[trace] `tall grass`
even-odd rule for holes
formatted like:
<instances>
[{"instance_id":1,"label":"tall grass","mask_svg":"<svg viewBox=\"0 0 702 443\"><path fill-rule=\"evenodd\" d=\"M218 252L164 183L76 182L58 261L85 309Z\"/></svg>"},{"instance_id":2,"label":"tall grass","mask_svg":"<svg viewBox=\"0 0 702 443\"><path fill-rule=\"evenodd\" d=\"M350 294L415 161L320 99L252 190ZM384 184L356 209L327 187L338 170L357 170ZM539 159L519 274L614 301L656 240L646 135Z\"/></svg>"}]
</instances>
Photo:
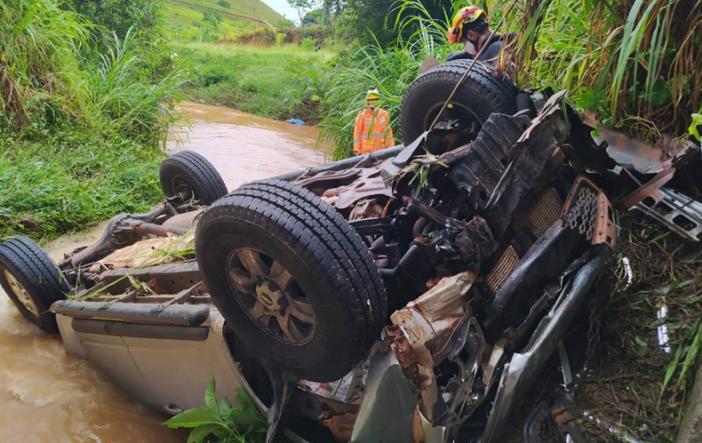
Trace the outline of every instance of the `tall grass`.
<instances>
[{"instance_id":1,"label":"tall grass","mask_svg":"<svg viewBox=\"0 0 702 443\"><path fill-rule=\"evenodd\" d=\"M115 34L111 44L107 46L109 52L100 55L100 59L89 80L92 103L97 113L102 116L118 131L127 135L145 135L165 140L169 128L180 116L173 106L173 102L181 100L181 88L187 81L182 64L176 65L157 82L153 84L147 82L144 76L144 61L141 55L141 50L130 29L122 40Z\"/></svg>"},{"instance_id":2,"label":"tall grass","mask_svg":"<svg viewBox=\"0 0 702 443\"><path fill-rule=\"evenodd\" d=\"M581 106L598 110L604 122L639 137L655 137L664 132L679 136L686 134L694 113L700 109L702 82L702 1L624 0L593 2L574 0L524 0L524 5L511 21L513 30L522 31L521 45L509 61L515 80L525 86L546 86L571 89L571 94Z\"/></svg>"},{"instance_id":3,"label":"tall grass","mask_svg":"<svg viewBox=\"0 0 702 443\"><path fill-rule=\"evenodd\" d=\"M5 0L0 3L0 126L26 125L33 121L44 120L54 121L61 118L79 115L86 102L85 81L80 69L79 60L79 48L88 42L90 24L80 15L62 10L55 0Z\"/></svg>"}]
</instances>

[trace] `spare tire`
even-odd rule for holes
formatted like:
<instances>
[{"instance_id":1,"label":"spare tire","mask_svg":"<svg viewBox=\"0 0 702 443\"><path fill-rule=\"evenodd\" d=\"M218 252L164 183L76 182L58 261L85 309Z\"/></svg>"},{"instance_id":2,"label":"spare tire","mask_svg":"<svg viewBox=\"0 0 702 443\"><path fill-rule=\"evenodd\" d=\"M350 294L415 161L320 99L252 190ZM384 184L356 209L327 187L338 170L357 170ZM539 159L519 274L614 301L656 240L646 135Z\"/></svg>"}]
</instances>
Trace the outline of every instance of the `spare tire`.
<instances>
[{"instance_id":1,"label":"spare tire","mask_svg":"<svg viewBox=\"0 0 702 443\"><path fill-rule=\"evenodd\" d=\"M362 360L380 334L387 316L387 298L379 273L370 253L360 237L335 210L312 193L293 184L276 180L266 180L245 185L211 206L203 215L198 224L196 234L196 256L205 283L215 304L236 334L263 359L298 377L312 381L327 382L341 378Z\"/></svg>"},{"instance_id":2,"label":"spare tire","mask_svg":"<svg viewBox=\"0 0 702 443\"><path fill-rule=\"evenodd\" d=\"M48 333L57 333L58 329L54 314L49 311L50 306L56 301L65 299L69 289L59 270L50 258L37 244L25 237L17 237L0 244L0 284L22 315Z\"/></svg>"},{"instance_id":3,"label":"spare tire","mask_svg":"<svg viewBox=\"0 0 702 443\"><path fill-rule=\"evenodd\" d=\"M489 72L482 63L476 63L461 84L442 116L441 120L459 120L462 127L479 129L493 112L512 114L517 113L517 99L518 89L511 83ZM428 129L460 79L471 64L473 60L454 60L437 66L417 78L410 86L403 97L400 113L400 125L403 142L408 145Z\"/></svg>"},{"instance_id":4,"label":"spare tire","mask_svg":"<svg viewBox=\"0 0 702 443\"><path fill-rule=\"evenodd\" d=\"M201 205L210 205L220 198L227 194L227 188L221 176L213 165L203 156L193 151L182 151L171 156L162 162L159 173L162 190L166 197L173 197L180 193L186 196L194 194Z\"/></svg>"}]
</instances>

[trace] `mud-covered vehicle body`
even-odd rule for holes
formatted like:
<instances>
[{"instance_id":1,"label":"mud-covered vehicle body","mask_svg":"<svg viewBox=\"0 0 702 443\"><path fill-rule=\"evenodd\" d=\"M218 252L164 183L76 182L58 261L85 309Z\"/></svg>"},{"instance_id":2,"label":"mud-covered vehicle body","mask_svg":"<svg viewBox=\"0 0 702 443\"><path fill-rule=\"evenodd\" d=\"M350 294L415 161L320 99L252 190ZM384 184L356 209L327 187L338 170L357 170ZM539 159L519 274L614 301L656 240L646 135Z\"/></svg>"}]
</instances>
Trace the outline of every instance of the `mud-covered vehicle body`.
<instances>
[{"instance_id":1,"label":"mud-covered vehicle body","mask_svg":"<svg viewBox=\"0 0 702 443\"><path fill-rule=\"evenodd\" d=\"M158 410L174 413L199 405L206 385L214 375L220 396L243 386L268 413L271 441L288 425L297 433L289 436L298 441L408 442L499 441L511 414L556 349L614 249L617 235L613 207L599 185L609 183L617 166L607 145L596 142L559 92L546 101L537 93L518 114L493 112L468 127L459 119L445 120L410 144L245 185L215 201L203 201L195 179L174 186L164 205L142 216L121 215L111 221L104 237L93 246L72 253L56 267L46 257L40 265L32 264L42 253L26 240L16 238L0 246L0 265L28 295L43 293L37 312L50 318L54 314L68 353L89 358L130 393ZM143 247L156 235L183 234L184 248ZM189 229L196 222L193 261ZM641 203L645 196L630 197L631 208ZM23 305L18 292L13 300L21 311ZM0 281L8 292L17 288Z\"/></svg>"}]
</instances>

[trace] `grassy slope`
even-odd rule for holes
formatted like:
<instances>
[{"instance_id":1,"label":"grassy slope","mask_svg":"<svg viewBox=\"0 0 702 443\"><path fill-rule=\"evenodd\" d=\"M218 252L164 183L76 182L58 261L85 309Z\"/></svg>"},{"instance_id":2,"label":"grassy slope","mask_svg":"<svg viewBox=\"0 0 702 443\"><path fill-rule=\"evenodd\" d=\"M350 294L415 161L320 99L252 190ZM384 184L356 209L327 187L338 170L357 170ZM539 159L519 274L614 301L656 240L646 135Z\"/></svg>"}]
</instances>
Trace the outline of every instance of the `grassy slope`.
<instances>
[{"instance_id":1,"label":"grassy slope","mask_svg":"<svg viewBox=\"0 0 702 443\"><path fill-rule=\"evenodd\" d=\"M0 139L0 208L0 241L16 235L26 235L37 240L50 239L69 232L81 230L122 212L139 212L147 210L162 198L158 177L158 168L165 155L155 148L146 146L117 135L104 137L96 134L66 131L58 137L48 137L37 142L17 141L10 138Z\"/></svg>"},{"instance_id":2,"label":"grassy slope","mask_svg":"<svg viewBox=\"0 0 702 443\"><path fill-rule=\"evenodd\" d=\"M218 45L193 43L185 46L180 52L185 58L192 60L195 79L188 91L189 98L211 104L222 105L269 118L282 119L293 117L317 117L314 113L306 115L303 109L293 109L285 102L286 92L295 86L296 77L304 70L317 71L334 55L330 50L308 51L296 46L253 47L234 45Z\"/></svg>"},{"instance_id":3,"label":"grassy slope","mask_svg":"<svg viewBox=\"0 0 702 443\"><path fill-rule=\"evenodd\" d=\"M254 18L254 6L256 19L265 21L273 25L283 19L282 15L275 11L263 2L259 0L226 0L230 5L229 9L220 5L215 0L168 0L164 2L163 8L166 21L165 33L175 37L177 32L186 31L192 27L194 23L201 23L203 16L201 10L206 8L220 12ZM223 15L223 22L226 26L219 26L222 32L228 34L226 25L235 33L254 31L254 27L264 26L259 23Z\"/></svg>"}]
</instances>

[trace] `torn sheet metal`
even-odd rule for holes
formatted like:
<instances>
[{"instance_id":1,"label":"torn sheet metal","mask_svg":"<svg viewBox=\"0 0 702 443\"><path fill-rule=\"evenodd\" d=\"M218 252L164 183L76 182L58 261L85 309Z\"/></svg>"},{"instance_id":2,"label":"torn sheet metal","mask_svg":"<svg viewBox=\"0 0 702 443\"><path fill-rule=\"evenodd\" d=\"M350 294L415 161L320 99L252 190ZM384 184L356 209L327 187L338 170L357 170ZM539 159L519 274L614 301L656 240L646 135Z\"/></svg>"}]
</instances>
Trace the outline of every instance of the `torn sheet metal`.
<instances>
[{"instance_id":1,"label":"torn sheet metal","mask_svg":"<svg viewBox=\"0 0 702 443\"><path fill-rule=\"evenodd\" d=\"M617 206L623 209L627 210L646 199L647 198L654 198L658 195L659 189L672 179L675 173L675 168L671 168L657 174L656 176L644 184L628 195L615 202Z\"/></svg>"},{"instance_id":2,"label":"torn sheet metal","mask_svg":"<svg viewBox=\"0 0 702 443\"><path fill-rule=\"evenodd\" d=\"M702 203L699 202L683 194L668 188L663 187L651 195L651 201L645 200L635 205L634 208L646 214L657 221L665 225L674 232L683 237L693 241L699 241L702 236Z\"/></svg>"},{"instance_id":3,"label":"torn sheet metal","mask_svg":"<svg viewBox=\"0 0 702 443\"><path fill-rule=\"evenodd\" d=\"M464 297L475 280L475 272L467 271L450 277L445 277L428 291L405 307L392 314L391 319L393 325L386 327L384 333L385 339L389 341L406 375L419 390L422 398L420 410L430 420L437 418L434 408L440 400L438 387L434 368L435 364L445 359L453 349L450 340L459 338L453 334L466 314Z\"/></svg>"},{"instance_id":4,"label":"torn sheet metal","mask_svg":"<svg viewBox=\"0 0 702 443\"><path fill-rule=\"evenodd\" d=\"M585 124L597 131L597 135L593 137L598 144L607 143L606 153L620 165L626 168L635 170L643 174L656 174L671 168L681 159L699 154L699 149L694 143L685 143L671 136L663 135L654 145L637 139L630 138L619 132L602 126L596 122L592 115L585 113Z\"/></svg>"}]
</instances>

